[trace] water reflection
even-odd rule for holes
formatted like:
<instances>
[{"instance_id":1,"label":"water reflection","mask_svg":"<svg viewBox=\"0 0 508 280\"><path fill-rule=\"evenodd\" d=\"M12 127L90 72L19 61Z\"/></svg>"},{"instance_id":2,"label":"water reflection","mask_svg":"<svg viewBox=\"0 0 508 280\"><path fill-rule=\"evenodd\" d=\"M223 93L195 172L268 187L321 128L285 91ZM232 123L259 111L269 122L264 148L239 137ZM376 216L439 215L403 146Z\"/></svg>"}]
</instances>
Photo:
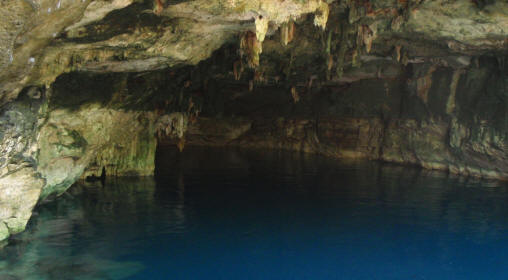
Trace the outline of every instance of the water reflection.
<instances>
[{"instance_id":1,"label":"water reflection","mask_svg":"<svg viewBox=\"0 0 508 280\"><path fill-rule=\"evenodd\" d=\"M504 279L508 260L502 253L508 249L508 241L504 237L508 232L508 189L504 183L481 181L413 168L369 162L343 162L306 154L270 151L191 147L180 153L175 149L160 149L157 161L158 170L155 178L109 180L103 187L100 183L77 185L56 201L39 206L27 232L15 237L7 247L0 251L0 279L411 279L492 279Z\"/></svg>"},{"instance_id":2,"label":"water reflection","mask_svg":"<svg viewBox=\"0 0 508 280\"><path fill-rule=\"evenodd\" d=\"M105 186L83 182L73 187L65 194L56 201L41 205L37 208L26 232L14 237L8 246L0 251L0 279L124 279L142 270L144 266L140 262L122 261L118 260L119 256L126 253L128 249L117 244L136 238L140 233L137 229L138 225L143 223L143 217L137 214L145 211L149 217L154 210L155 181L151 178L121 179L108 181Z\"/></svg>"}]
</instances>

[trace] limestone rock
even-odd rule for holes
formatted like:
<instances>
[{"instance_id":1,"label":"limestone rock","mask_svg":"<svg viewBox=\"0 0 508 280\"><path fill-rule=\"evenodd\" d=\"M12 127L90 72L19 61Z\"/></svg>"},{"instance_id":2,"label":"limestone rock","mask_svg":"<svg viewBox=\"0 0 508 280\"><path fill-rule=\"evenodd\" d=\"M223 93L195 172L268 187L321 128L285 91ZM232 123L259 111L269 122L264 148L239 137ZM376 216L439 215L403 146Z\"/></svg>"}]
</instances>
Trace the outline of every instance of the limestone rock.
<instances>
[{"instance_id":1,"label":"limestone rock","mask_svg":"<svg viewBox=\"0 0 508 280\"><path fill-rule=\"evenodd\" d=\"M10 235L9 231L6 225L2 222L0 222L0 241L7 239ZM1 244L0 246L1 248Z\"/></svg>"},{"instance_id":2,"label":"limestone rock","mask_svg":"<svg viewBox=\"0 0 508 280\"><path fill-rule=\"evenodd\" d=\"M144 176L153 174L156 141L155 140L155 132L151 124L153 118L151 114L133 113L101 108L96 106L86 106L78 111L71 114L66 110L54 110L49 116L47 122L42 128L38 136L40 140L39 145L40 151L38 159L38 170L47 181L43 189L42 197L55 193L61 193L73 184L79 177L95 176L100 177L103 167L109 176L131 175Z\"/></svg>"},{"instance_id":3,"label":"limestone rock","mask_svg":"<svg viewBox=\"0 0 508 280\"><path fill-rule=\"evenodd\" d=\"M26 167L21 169L0 178L0 221L6 224L10 234L15 234L23 231L31 215L31 211L39 199L44 182L31 167Z\"/></svg>"}]
</instances>

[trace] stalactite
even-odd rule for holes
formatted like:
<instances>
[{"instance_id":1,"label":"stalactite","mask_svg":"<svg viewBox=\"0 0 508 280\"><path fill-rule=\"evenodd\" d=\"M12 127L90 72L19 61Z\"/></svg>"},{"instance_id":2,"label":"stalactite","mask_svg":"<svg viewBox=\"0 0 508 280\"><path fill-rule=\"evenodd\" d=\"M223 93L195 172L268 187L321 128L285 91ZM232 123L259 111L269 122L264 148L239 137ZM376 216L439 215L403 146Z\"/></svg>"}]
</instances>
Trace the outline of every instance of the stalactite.
<instances>
[{"instance_id":1,"label":"stalactite","mask_svg":"<svg viewBox=\"0 0 508 280\"><path fill-rule=\"evenodd\" d=\"M338 78L341 78L344 72L345 52L346 54L347 48L346 43L342 43L344 44L341 44L337 61L336 72Z\"/></svg>"},{"instance_id":2,"label":"stalactite","mask_svg":"<svg viewBox=\"0 0 508 280\"><path fill-rule=\"evenodd\" d=\"M327 38L325 53L326 55L326 79L329 80L331 79L331 70L333 66L334 62L333 60L333 56L331 53L332 34L332 30L329 30Z\"/></svg>"},{"instance_id":3,"label":"stalactite","mask_svg":"<svg viewBox=\"0 0 508 280\"><path fill-rule=\"evenodd\" d=\"M185 145L185 137L181 137L181 139L180 137L177 143L177 146L180 152L183 152Z\"/></svg>"},{"instance_id":4,"label":"stalactite","mask_svg":"<svg viewBox=\"0 0 508 280\"><path fill-rule=\"evenodd\" d=\"M159 138L167 137L174 138L182 138L186 132L188 127L188 114L183 112L175 112L168 115L164 115L160 117L156 123L156 128L157 134Z\"/></svg>"},{"instance_id":5,"label":"stalactite","mask_svg":"<svg viewBox=\"0 0 508 280\"><path fill-rule=\"evenodd\" d=\"M299 102L300 98L295 86L292 86L291 89L291 93L294 103L295 103Z\"/></svg>"},{"instance_id":6,"label":"stalactite","mask_svg":"<svg viewBox=\"0 0 508 280\"><path fill-rule=\"evenodd\" d=\"M314 75L313 75L309 78L308 82L307 87L309 91L312 87L314 80L317 80L318 78L318 76Z\"/></svg>"},{"instance_id":7,"label":"stalactite","mask_svg":"<svg viewBox=\"0 0 508 280\"><path fill-rule=\"evenodd\" d=\"M333 57L334 56L330 54L328 57L327 70L330 71L331 71L331 70L333 67L334 62Z\"/></svg>"},{"instance_id":8,"label":"stalactite","mask_svg":"<svg viewBox=\"0 0 508 280\"><path fill-rule=\"evenodd\" d=\"M295 34L295 26L293 20L290 20L288 23L288 43L292 42L294 40Z\"/></svg>"},{"instance_id":9,"label":"stalactite","mask_svg":"<svg viewBox=\"0 0 508 280\"><path fill-rule=\"evenodd\" d=\"M264 41L266 34L268 30L269 20L261 15L257 17L255 21L256 32L256 36L257 40L261 43Z\"/></svg>"},{"instance_id":10,"label":"stalactite","mask_svg":"<svg viewBox=\"0 0 508 280\"><path fill-rule=\"evenodd\" d=\"M446 106L446 110L447 114L451 114L454 112L456 104L456 99L455 101L456 96L457 88L461 75L462 75L466 72L465 69L458 69L454 71L451 82L450 87L450 93Z\"/></svg>"},{"instance_id":11,"label":"stalactite","mask_svg":"<svg viewBox=\"0 0 508 280\"><path fill-rule=\"evenodd\" d=\"M353 67L360 67L360 61L358 58L361 53L364 42L364 36L367 31L368 30L364 29L363 25L356 24L357 28L356 29L356 35L355 48L352 53L352 62L351 62Z\"/></svg>"},{"instance_id":12,"label":"stalactite","mask_svg":"<svg viewBox=\"0 0 508 280\"><path fill-rule=\"evenodd\" d=\"M243 65L242 60L238 60L234 62L234 66L233 67L235 79L237 81L241 79L241 76L244 70L244 69Z\"/></svg>"},{"instance_id":13,"label":"stalactite","mask_svg":"<svg viewBox=\"0 0 508 280\"><path fill-rule=\"evenodd\" d=\"M430 89L432 85L432 77L433 73L437 70L438 66L436 65L431 65L426 74L426 75L417 79L417 95L426 105L428 102L428 94Z\"/></svg>"},{"instance_id":14,"label":"stalactite","mask_svg":"<svg viewBox=\"0 0 508 280\"><path fill-rule=\"evenodd\" d=\"M400 62L401 58L401 45L397 45L396 47L395 45L395 52L396 52L395 54L397 62Z\"/></svg>"},{"instance_id":15,"label":"stalactite","mask_svg":"<svg viewBox=\"0 0 508 280\"><path fill-rule=\"evenodd\" d=\"M370 53L372 47L372 43L375 38L375 34L371 28L367 25L363 25L360 27L361 31L362 39L364 46L365 44L365 49L367 53Z\"/></svg>"},{"instance_id":16,"label":"stalactite","mask_svg":"<svg viewBox=\"0 0 508 280\"><path fill-rule=\"evenodd\" d=\"M249 89L248 87L250 93L251 92L252 92L254 88L254 81L253 80L249 80Z\"/></svg>"},{"instance_id":17,"label":"stalactite","mask_svg":"<svg viewBox=\"0 0 508 280\"><path fill-rule=\"evenodd\" d=\"M352 55L352 66L355 67L360 67L360 62L358 58L358 51L359 53L358 49L354 49L356 50L353 50Z\"/></svg>"},{"instance_id":18,"label":"stalactite","mask_svg":"<svg viewBox=\"0 0 508 280\"><path fill-rule=\"evenodd\" d=\"M293 21L290 20L290 21L281 25L280 30L281 43L285 46L287 45L293 40L294 36L294 29L295 29Z\"/></svg>"},{"instance_id":19,"label":"stalactite","mask_svg":"<svg viewBox=\"0 0 508 280\"><path fill-rule=\"evenodd\" d=\"M288 36L289 29L287 23L283 23L280 28L280 33L281 41L282 45L287 46L289 42L289 34Z\"/></svg>"},{"instance_id":20,"label":"stalactite","mask_svg":"<svg viewBox=\"0 0 508 280\"><path fill-rule=\"evenodd\" d=\"M196 117L199 113L191 98L189 101L188 110L186 113L182 112L175 112L168 115L164 115L160 117L156 123L156 132L159 139L167 137L172 138L178 138L177 146L180 151L183 151L185 144L185 134L188 128L189 118L190 115L195 115Z\"/></svg>"},{"instance_id":21,"label":"stalactite","mask_svg":"<svg viewBox=\"0 0 508 280\"><path fill-rule=\"evenodd\" d=\"M241 37L240 44L240 54L241 56L245 55L247 58L248 66L251 68L256 68L259 64L259 56L262 51L262 45L257 38L255 33L251 31L246 31L248 32L243 33Z\"/></svg>"},{"instance_id":22,"label":"stalactite","mask_svg":"<svg viewBox=\"0 0 508 280\"><path fill-rule=\"evenodd\" d=\"M331 29L328 33L327 39L326 48L325 50L326 54L330 54L331 53L331 49L332 35L332 31Z\"/></svg>"},{"instance_id":23,"label":"stalactite","mask_svg":"<svg viewBox=\"0 0 508 280\"><path fill-rule=\"evenodd\" d=\"M314 19L314 25L322 28L323 30L326 29L326 25L328 20L329 14L329 7L327 3L323 2L322 2L318 9L316 11Z\"/></svg>"},{"instance_id":24,"label":"stalactite","mask_svg":"<svg viewBox=\"0 0 508 280\"><path fill-rule=\"evenodd\" d=\"M190 123L195 123L197 120L201 111L201 107L200 109L193 100L191 96L189 99L189 103L187 111L188 118Z\"/></svg>"}]
</instances>

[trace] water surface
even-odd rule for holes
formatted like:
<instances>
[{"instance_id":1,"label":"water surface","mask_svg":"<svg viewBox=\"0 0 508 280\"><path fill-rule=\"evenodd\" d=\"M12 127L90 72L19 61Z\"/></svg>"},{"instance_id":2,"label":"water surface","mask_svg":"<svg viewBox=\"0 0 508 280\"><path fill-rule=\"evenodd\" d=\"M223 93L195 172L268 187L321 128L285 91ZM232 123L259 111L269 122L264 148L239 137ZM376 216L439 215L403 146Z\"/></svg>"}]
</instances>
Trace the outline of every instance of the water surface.
<instances>
[{"instance_id":1,"label":"water surface","mask_svg":"<svg viewBox=\"0 0 508 280\"><path fill-rule=\"evenodd\" d=\"M323 157L287 152L190 147L180 154L172 147L159 151L156 178L109 180L105 183L82 183L71 188L68 193L56 200L39 206L26 232L14 237L8 246L0 251L0 279L349 279L508 279L508 189L505 183L477 181L419 169L369 162L343 162Z\"/></svg>"}]
</instances>

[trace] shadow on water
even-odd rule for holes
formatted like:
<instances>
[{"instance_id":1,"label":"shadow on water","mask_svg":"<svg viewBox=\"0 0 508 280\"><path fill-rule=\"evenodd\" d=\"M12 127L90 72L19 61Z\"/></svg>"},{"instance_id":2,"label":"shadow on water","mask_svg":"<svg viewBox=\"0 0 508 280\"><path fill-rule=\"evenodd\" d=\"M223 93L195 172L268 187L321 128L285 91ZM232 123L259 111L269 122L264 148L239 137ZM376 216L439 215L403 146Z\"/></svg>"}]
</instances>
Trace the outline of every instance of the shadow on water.
<instances>
[{"instance_id":1,"label":"shadow on water","mask_svg":"<svg viewBox=\"0 0 508 280\"><path fill-rule=\"evenodd\" d=\"M14 237L8 246L0 251L0 279L486 279L506 279L508 241L505 237L508 232L508 188L504 183L479 181L415 168L361 161L342 162L314 155L253 149L189 147L181 153L171 147L158 149L156 177L152 178L106 180L104 185L99 182L77 184L58 200L38 206L26 232Z\"/></svg>"}]
</instances>

